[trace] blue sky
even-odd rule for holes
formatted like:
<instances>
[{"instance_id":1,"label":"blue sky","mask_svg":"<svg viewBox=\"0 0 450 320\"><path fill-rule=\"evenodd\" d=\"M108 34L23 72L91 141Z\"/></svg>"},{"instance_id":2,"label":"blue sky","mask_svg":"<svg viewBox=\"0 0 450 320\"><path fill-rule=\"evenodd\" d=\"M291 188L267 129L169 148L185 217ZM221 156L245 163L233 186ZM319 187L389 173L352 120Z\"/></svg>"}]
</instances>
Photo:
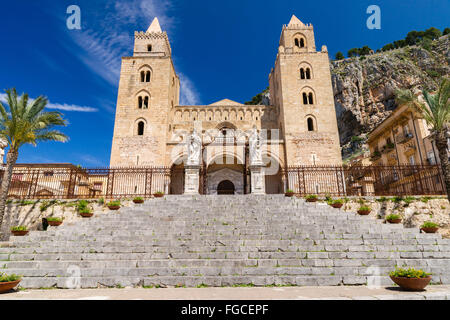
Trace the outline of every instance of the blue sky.
<instances>
[{"instance_id":1,"label":"blue sky","mask_svg":"<svg viewBox=\"0 0 450 320\"><path fill-rule=\"evenodd\" d=\"M140 0L118 1L96 0L23 0L19 1L4 1L1 8L0 35L3 45L0 51L0 95L8 88L16 87L19 92L26 92L32 97L47 95L51 107L62 111L70 126L62 130L71 137L68 143L42 143L38 147L26 146L20 150L19 163L68 162L89 167L107 166L109 162L114 122L114 117L121 57L132 55L134 30L145 31L154 17L158 15L163 29L168 32L172 47L174 63L182 82L181 103L186 104L208 104L224 98L245 102L269 85L267 78L275 58L282 25L288 23L293 13L303 22L314 24L317 48L327 45L332 58L338 50L346 53L348 49L368 45L374 50L394 40L403 39L410 30L423 30L433 26L442 30L449 26L450 0L351 0L345 1L257 0L230 0L224 1L208 0ZM81 8L82 30L68 30L66 26L67 7L74 4ZM373 4L381 6L381 30L368 30L366 8Z\"/></svg>"}]
</instances>

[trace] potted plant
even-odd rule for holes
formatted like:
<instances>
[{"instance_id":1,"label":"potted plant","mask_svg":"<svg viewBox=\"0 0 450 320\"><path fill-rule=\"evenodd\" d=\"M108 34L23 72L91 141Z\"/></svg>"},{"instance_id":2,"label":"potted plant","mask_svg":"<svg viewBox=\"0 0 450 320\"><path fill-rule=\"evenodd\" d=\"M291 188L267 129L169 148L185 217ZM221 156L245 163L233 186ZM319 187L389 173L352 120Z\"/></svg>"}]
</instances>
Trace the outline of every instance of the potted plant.
<instances>
[{"instance_id":1,"label":"potted plant","mask_svg":"<svg viewBox=\"0 0 450 320\"><path fill-rule=\"evenodd\" d=\"M20 282L22 277L14 274L8 275L0 272L0 293L3 293L11 290L17 286Z\"/></svg>"},{"instance_id":2,"label":"potted plant","mask_svg":"<svg viewBox=\"0 0 450 320\"><path fill-rule=\"evenodd\" d=\"M390 277L395 284L399 285L403 289L409 291L420 291L424 289L430 282L432 278L430 274L425 272L421 270L416 270L412 268L407 269L397 268L396 270L390 273Z\"/></svg>"},{"instance_id":3,"label":"potted plant","mask_svg":"<svg viewBox=\"0 0 450 320\"><path fill-rule=\"evenodd\" d=\"M293 197L294 195L294 191L290 189L289 189L285 192L285 196L288 197Z\"/></svg>"},{"instance_id":4,"label":"potted plant","mask_svg":"<svg viewBox=\"0 0 450 320\"><path fill-rule=\"evenodd\" d=\"M371 208L365 205L364 205L360 207L358 211L357 211L359 215L369 215L371 211Z\"/></svg>"},{"instance_id":5,"label":"potted plant","mask_svg":"<svg viewBox=\"0 0 450 320\"><path fill-rule=\"evenodd\" d=\"M334 208L340 209L343 205L343 200L339 199L332 201L331 202L331 206Z\"/></svg>"},{"instance_id":6,"label":"potted plant","mask_svg":"<svg viewBox=\"0 0 450 320\"><path fill-rule=\"evenodd\" d=\"M395 214L391 214L386 217L386 221L387 221L392 224L400 224L402 221L402 219L400 215Z\"/></svg>"},{"instance_id":7,"label":"potted plant","mask_svg":"<svg viewBox=\"0 0 450 320\"><path fill-rule=\"evenodd\" d=\"M159 198L165 197L164 196L164 192L160 191L156 192L154 195L154 197Z\"/></svg>"},{"instance_id":8,"label":"potted plant","mask_svg":"<svg viewBox=\"0 0 450 320\"><path fill-rule=\"evenodd\" d=\"M310 195L306 196L306 201L309 202L317 202L318 200L318 199L317 195Z\"/></svg>"},{"instance_id":9,"label":"potted plant","mask_svg":"<svg viewBox=\"0 0 450 320\"><path fill-rule=\"evenodd\" d=\"M114 201L110 201L107 205L107 207L111 210L119 210L121 207L121 202L118 200Z\"/></svg>"},{"instance_id":10,"label":"potted plant","mask_svg":"<svg viewBox=\"0 0 450 320\"><path fill-rule=\"evenodd\" d=\"M63 223L63 219L56 217L50 217L46 218L46 219L48 223L48 225L53 226L58 226L62 224Z\"/></svg>"},{"instance_id":11,"label":"potted plant","mask_svg":"<svg viewBox=\"0 0 450 320\"><path fill-rule=\"evenodd\" d=\"M77 209L79 214L84 218L89 218L93 216L93 213L91 209L88 205L89 205L88 201L84 200L80 200L77 205Z\"/></svg>"},{"instance_id":12,"label":"potted plant","mask_svg":"<svg viewBox=\"0 0 450 320\"><path fill-rule=\"evenodd\" d=\"M438 224L428 221L421 226L421 230L426 233L435 233L437 232L439 228Z\"/></svg>"},{"instance_id":13,"label":"potted plant","mask_svg":"<svg viewBox=\"0 0 450 320\"><path fill-rule=\"evenodd\" d=\"M26 226L15 226L11 228L11 231L14 236L24 236L28 234L29 232Z\"/></svg>"},{"instance_id":14,"label":"potted plant","mask_svg":"<svg viewBox=\"0 0 450 320\"><path fill-rule=\"evenodd\" d=\"M133 200L134 203L136 204L140 204L144 203L144 199L141 197L135 197Z\"/></svg>"}]
</instances>

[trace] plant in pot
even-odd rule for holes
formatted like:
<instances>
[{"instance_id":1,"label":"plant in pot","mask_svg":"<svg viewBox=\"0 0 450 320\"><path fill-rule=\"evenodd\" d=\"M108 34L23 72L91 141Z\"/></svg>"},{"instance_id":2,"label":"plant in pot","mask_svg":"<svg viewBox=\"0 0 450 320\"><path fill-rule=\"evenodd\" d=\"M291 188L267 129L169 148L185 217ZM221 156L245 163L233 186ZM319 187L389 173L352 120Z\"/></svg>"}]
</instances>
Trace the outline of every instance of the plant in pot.
<instances>
[{"instance_id":1,"label":"plant in pot","mask_svg":"<svg viewBox=\"0 0 450 320\"><path fill-rule=\"evenodd\" d=\"M306 201L309 202L317 202L318 200L318 199L317 195L310 195L306 196Z\"/></svg>"},{"instance_id":2,"label":"plant in pot","mask_svg":"<svg viewBox=\"0 0 450 320\"><path fill-rule=\"evenodd\" d=\"M291 189L287 189L285 193L286 197L293 197L294 195L294 191Z\"/></svg>"},{"instance_id":3,"label":"plant in pot","mask_svg":"<svg viewBox=\"0 0 450 320\"><path fill-rule=\"evenodd\" d=\"M11 290L17 286L19 284L21 280L21 276L13 274L9 275L0 272L0 293L3 293Z\"/></svg>"},{"instance_id":4,"label":"plant in pot","mask_svg":"<svg viewBox=\"0 0 450 320\"><path fill-rule=\"evenodd\" d=\"M29 232L26 226L15 226L11 228L11 233L15 236L24 236L28 234Z\"/></svg>"},{"instance_id":5,"label":"plant in pot","mask_svg":"<svg viewBox=\"0 0 450 320\"><path fill-rule=\"evenodd\" d=\"M436 233L439 229L439 228L438 224L428 221L421 226L421 231L425 232L426 233Z\"/></svg>"},{"instance_id":6,"label":"plant in pot","mask_svg":"<svg viewBox=\"0 0 450 320\"><path fill-rule=\"evenodd\" d=\"M89 218L93 216L93 213L89 205L88 201L84 200L80 200L77 204L77 209L79 214L84 218Z\"/></svg>"},{"instance_id":7,"label":"plant in pot","mask_svg":"<svg viewBox=\"0 0 450 320\"><path fill-rule=\"evenodd\" d=\"M54 217L50 217L46 218L46 219L48 223L48 225L53 226L58 226L62 224L63 223L63 219L62 218Z\"/></svg>"},{"instance_id":8,"label":"plant in pot","mask_svg":"<svg viewBox=\"0 0 450 320\"><path fill-rule=\"evenodd\" d=\"M134 203L136 204L140 204L144 203L144 199L141 197L135 197L133 200Z\"/></svg>"},{"instance_id":9,"label":"plant in pot","mask_svg":"<svg viewBox=\"0 0 450 320\"><path fill-rule=\"evenodd\" d=\"M358 211L357 211L359 215L369 215L371 211L371 208L365 205L364 205L360 207Z\"/></svg>"},{"instance_id":10,"label":"plant in pot","mask_svg":"<svg viewBox=\"0 0 450 320\"><path fill-rule=\"evenodd\" d=\"M343 205L344 204L343 201L344 200L338 199L330 202L332 207L335 208L336 208L340 209Z\"/></svg>"},{"instance_id":11,"label":"plant in pot","mask_svg":"<svg viewBox=\"0 0 450 320\"><path fill-rule=\"evenodd\" d=\"M121 207L121 202L118 200L114 201L110 201L107 205L107 207L111 210L119 210Z\"/></svg>"},{"instance_id":12,"label":"plant in pot","mask_svg":"<svg viewBox=\"0 0 450 320\"><path fill-rule=\"evenodd\" d=\"M154 195L154 197L159 198L165 197L164 196L164 192L160 191L156 192Z\"/></svg>"},{"instance_id":13,"label":"plant in pot","mask_svg":"<svg viewBox=\"0 0 450 320\"><path fill-rule=\"evenodd\" d=\"M390 277L394 283L400 286L403 290L412 291L420 291L424 289L428 285L432 279L431 274L425 272L421 270L416 270L412 268L407 269L397 268L396 270L390 273Z\"/></svg>"},{"instance_id":14,"label":"plant in pot","mask_svg":"<svg viewBox=\"0 0 450 320\"><path fill-rule=\"evenodd\" d=\"M386 217L386 221L387 221L392 224L400 224L402 221L402 219L400 215L395 214L391 214Z\"/></svg>"}]
</instances>

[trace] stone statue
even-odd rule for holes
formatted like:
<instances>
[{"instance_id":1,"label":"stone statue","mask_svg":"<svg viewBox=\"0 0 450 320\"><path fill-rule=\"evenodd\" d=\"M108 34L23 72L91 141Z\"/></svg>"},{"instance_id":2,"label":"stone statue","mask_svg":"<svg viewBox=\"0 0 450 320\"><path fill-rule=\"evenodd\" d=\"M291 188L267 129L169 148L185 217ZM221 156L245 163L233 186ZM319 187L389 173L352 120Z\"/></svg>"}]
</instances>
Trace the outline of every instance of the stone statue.
<instances>
[{"instance_id":1,"label":"stone statue","mask_svg":"<svg viewBox=\"0 0 450 320\"><path fill-rule=\"evenodd\" d=\"M261 165L263 164L262 159L262 152L261 147L262 149L262 143L261 138L256 128L252 129L252 133L249 138L250 159L250 165Z\"/></svg>"},{"instance_id":2,"label":"stone statue","mask_svg":"<svg viewBox=\"0 0 450 320\"><path fill-rule=\"evenodd\" d=\"M201 151L202 143L200 136L197 134L196 129L194 129L192 134L189 136L188 141L188 158L187 165L200 165L200 155Z\"/></svg>"}]
</instances>

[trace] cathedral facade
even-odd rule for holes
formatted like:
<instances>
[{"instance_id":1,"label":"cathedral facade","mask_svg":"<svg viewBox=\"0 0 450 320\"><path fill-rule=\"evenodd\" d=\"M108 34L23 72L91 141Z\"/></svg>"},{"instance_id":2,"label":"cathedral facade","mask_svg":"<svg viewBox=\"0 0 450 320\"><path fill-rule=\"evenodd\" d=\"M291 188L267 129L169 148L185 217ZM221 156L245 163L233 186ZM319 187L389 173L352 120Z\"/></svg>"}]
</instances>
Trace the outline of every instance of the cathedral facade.
<instances>
[{"instance_id":1,"label":"cathedral facade","mask_svg":"<svg viewBox=\"0 0 450 320\"><path fill-rule=\"evenodd\" d=\"M110 167L171 167L171 176L165 192L173 194L196 193L214 194L283 193L290 187L283 172L290 166L305 166L338 165L342 164L327 48L323 46L320 51L316 50L313 26L302 22L293 15L289 24L283 26L275 64L269 75L270 104L264 105L246 105L226 99L208 105L196 106L179 105L180 81L173 64L169 39L156 18L146 32L136 32L133 57L123 57L120 79ZM192 154L199 155L199 159L193 159Z\"/></svg>"}]
</instances>

